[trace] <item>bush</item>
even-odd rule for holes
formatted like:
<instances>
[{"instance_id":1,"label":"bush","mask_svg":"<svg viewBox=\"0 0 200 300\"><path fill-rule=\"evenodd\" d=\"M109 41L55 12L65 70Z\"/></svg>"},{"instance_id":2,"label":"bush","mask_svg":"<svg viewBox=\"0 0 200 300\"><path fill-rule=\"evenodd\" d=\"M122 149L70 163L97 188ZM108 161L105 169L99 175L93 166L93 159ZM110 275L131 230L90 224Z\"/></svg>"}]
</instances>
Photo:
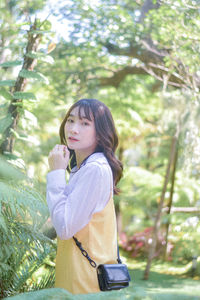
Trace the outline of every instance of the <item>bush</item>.
<instances>
[{"instance_id":1,"label":"bush","mask_svg":"<svg viewBox=\"0 0 200 300\"><path fill-rule=\"evenodd\" d=\"M140 232L134 233L133 235L129 236L124 232L120 235L120 245L124 250L128 252L131 257L142 257L140 258L146 257L149 251L150 246L151 242L153 227L149 227ZM156 250L155 255L155 257L159 257L163 252L165 244L165 241L164 236L160 231L159 233Z\"/></svg>"}]
</instances>

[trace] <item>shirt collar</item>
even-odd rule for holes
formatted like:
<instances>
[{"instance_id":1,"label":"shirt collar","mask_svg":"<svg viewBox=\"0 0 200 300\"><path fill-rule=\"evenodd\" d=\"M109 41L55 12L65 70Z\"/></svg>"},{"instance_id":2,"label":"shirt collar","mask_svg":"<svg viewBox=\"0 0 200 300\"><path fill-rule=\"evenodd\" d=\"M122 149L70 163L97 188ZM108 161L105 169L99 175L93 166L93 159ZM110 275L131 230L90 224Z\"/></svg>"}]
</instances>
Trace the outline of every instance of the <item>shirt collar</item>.
<instances>
[{"instance_id":1,"label":"shirt collar","mask_svg":"<svg viewBox=\"0 0 200 300\"><path fill-rule=\"evenodd\" d=\"M95 162L104 163L108 163L108 162L105 156L102 152L96 152L92 154L85 160L86 161L82 164L85 165L86 163ZM71 171L72 173L77 171L78 169L76 165Z\"/></svg>"},{"instance_id":2,"label":"shirt collar","mask_svg":"<svg viewBox=\"0 0 200 300\"><path fill-rule=\"evenodd\" d=\"M96 161L104 163L106 162L107 164L107 160L105 156L102 152L96 152L92 154L87 158L86 163Z\"/></svg>"}]
</instances>

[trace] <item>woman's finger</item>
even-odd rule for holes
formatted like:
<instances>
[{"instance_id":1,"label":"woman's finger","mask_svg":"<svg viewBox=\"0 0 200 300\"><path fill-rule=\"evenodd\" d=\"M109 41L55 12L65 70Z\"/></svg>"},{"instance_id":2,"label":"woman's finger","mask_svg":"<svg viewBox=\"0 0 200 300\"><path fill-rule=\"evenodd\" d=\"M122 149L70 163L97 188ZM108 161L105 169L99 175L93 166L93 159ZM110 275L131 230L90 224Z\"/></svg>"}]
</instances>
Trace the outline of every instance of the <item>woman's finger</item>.
<instances>
[{"instance_id":1,"label":"woman's finger","mask_svg":"<svg viewBox=\"0 0 200 300\"><path fill-rule=\"evenodd\" d=\"M59 152L63 152L67 153L68 149L67 146L63 145L59 145L57 143L51 151L50 151L49 155L53 154L51 153Z\"/></svg>"},{"instance_id":2,"label":"woman's finger","mask_svg":"<svg viewBox=\"0 0 200 300\"><path fill-rule=\"evenodd\" d=\"M53 149L53 150L57 150L62 149L66 147L67 146L63 145L56 144Z\"/></svg>"}]
</instances>

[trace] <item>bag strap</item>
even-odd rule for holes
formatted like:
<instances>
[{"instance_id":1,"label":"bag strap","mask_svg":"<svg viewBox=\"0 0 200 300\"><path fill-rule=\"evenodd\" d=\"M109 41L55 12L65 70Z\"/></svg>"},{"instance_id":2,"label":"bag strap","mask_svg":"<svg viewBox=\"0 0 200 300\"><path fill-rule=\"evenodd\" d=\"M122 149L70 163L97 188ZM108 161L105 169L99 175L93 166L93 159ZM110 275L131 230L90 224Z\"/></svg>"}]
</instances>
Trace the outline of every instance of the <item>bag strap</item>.
<instances>
[{"instance_id":1,"label":"bag strap","mask_svg":"<svg viewBox=\"0 0 200 300\"><path fill-rule=\"evenodd\" d=\"M83 256L87 258L90 264L93 268L96 268L97 265L96 264L89 256L87 252L87 251L82 248L82 244L78 241L78 239L73 236L73 238L77 246L80 250Z\"/></svg>"},{"instance_id":2,"label":"bag strap","mask_svg":"<svg viewBox=\"0 0 200 300\"><path fill-rule=\"evenodd\" d=\"M82 245L78 240L77 238L73 236L73 238L77 246L80 250L83 256L86 257L86 260L87 258L90 264L93 268L96 268L97 266L96 262L90 258L86 250L83 249ZM117 260L118 264L122 264L122 263L119 253L119 247L117 244L118 248L118 256Z\"/></svg>"},{"instance_id":3,"label":"bag strap","mask_svg":"<svg viewBox=\"0 0 200 300\"><path fill-rule=\"evenodd\" d=\"M119 253L119 247L117 243L118 251L118 256L117 260L118 264L122 264L122 263Z\"/></svg>"}]
</instances>

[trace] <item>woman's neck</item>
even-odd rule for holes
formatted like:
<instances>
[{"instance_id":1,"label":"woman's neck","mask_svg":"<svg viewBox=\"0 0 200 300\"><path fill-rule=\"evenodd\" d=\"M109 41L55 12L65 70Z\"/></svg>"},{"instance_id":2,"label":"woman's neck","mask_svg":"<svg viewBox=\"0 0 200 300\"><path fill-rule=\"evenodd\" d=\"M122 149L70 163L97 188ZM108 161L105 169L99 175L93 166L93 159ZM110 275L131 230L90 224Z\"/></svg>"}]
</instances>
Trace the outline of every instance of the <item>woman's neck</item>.
<instances>
[{"instance_id":1,"label":"woman's neck","mask_svg":"<svg viewBox=\"0 0 200 300\"><path fill-rule=\"evenodd\" d=\"M77 151L75 151L76 159L76 161L78 169L79 169L82 163L86 158L92 154L94 153L92 152L88 152L90 153L86 152L85 153L81 152L81 153Z\"/></svg>"}]
</instances>

